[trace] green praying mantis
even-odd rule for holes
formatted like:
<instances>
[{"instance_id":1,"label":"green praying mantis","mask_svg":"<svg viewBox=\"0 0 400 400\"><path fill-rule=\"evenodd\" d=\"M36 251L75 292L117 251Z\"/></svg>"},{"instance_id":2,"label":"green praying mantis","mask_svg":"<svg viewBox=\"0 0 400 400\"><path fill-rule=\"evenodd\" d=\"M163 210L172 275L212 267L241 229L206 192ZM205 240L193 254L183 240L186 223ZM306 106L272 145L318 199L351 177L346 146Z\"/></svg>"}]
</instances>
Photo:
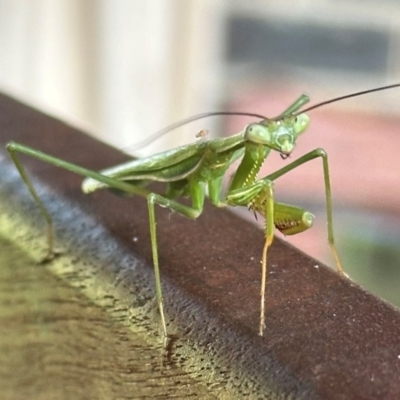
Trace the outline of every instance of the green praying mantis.
<instances>
[{"instance_id":1,"label":"green praying mantis","mask_svg":"<svg viewBox=\"0 0 400 400\"><path fill-rule=\"evenodd\" d=\"M274 181L305 163L317 158L322 159L325 190L328 242L334 257L337 270L340 274L345 275L335 247L333 225L331 188L327 153L321 147L313 150L275 172L261 178L257 177L259 170L271 151L277 151L284 160L292 153L298 138L309 127L309 118L306 112L321 106L348 98L396 87L400 87L399 83L331 99L302 110L300 109L310 100L306 95L302 95L281 114L273 118L267 118L258 114L222 112L200 114L175 124L157 135L163 134L176 127L208 116L237 114L256 117L260 121L247 125L241 132L226 138L208 139L207 134L202 131L197 142L140 159L136 159L96 172L54 157L19 143L11 142L6 146L14 163L47 224L48 253L44 259L48 260L55 256L52 219L45 205L39 197L18 157L18 153L22 153L86 177L81 185L84 193L90 193L102 189L110 189L144 197L148 205L151 242L156 288L156 296L164 337L168 337L164 308L159 264L155 214L155 204L167 208L194 220L202 214L206 193L211 203L217 207L243 206L265 217L265 241L261 258L261 292L260 315L258 333L262 337L265 327L265 297L267 277L268 250L273 241L275 228L285 235L298 234L310 228L313 223L313 214L299 207L280 203L275 200ZM223 194L223 180L230 166L237 160L241 161L233 175L225 194ZM165 182L167 187L164 193L160 194L145 188L151 181ZM184 205L175 199L179 197L191 197L191 206Z\"/></svg>"}]
</instances>

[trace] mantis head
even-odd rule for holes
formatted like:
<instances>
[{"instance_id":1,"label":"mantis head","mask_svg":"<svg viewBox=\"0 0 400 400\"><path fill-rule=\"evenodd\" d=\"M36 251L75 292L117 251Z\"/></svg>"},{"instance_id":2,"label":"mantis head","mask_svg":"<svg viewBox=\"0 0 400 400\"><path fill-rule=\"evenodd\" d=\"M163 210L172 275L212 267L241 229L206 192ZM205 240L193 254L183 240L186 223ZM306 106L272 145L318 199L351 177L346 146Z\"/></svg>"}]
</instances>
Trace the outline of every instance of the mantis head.
<instances>
[{"instance_id":1,"label":"mantis head","mask_svg":"<svg viewBox=\"0 0 400 400\"><path fill-rule=\"evenodd\" d=\"M298 115L268 120L264 120L259 123L253 123L247 126L245 133L245 140L257 144L261 144L279 152L283 156L287 156L291 153L295 146L298 136L304 132L309 127L309 116L303 113Z\"/></svg>"},{"instance_id":2,"label":"mantis head","mask_svg":"<svg viewBox=\"0 0 400 400\"><path fill-rule=\"evenodd\" d=\"M304 105L309 102L309 97L303 94L289 106L286 110L276 117L271 119L267 118L263 119L258 123L253 123L247 126L245 133L245 140L249 142L266 146L279 152L283 158L286 158L292 151L296 143L297 137L306 130L309 124L309 118L305 112L342 100L367 94L373 92L385 90L400 86L400 84L394 84L377 88L354 93L334 98L314 105L305 109L301 110Z\"/></svg>"}]
</instances>

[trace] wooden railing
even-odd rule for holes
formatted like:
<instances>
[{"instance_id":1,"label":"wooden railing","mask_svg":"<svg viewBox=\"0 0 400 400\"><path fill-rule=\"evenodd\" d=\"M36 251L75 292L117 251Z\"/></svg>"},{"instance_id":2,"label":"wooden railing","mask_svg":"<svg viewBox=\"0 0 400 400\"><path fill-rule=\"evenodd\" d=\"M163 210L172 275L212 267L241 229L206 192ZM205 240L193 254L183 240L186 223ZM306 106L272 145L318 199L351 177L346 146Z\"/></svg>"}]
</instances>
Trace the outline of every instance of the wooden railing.
<instances>
[{"instance_id":1,"label":"wooden railing","mask_svg":"<svg viewBox=\"0 0 400 400\"><path fill-rule=\"evenodd\" d=\"M7 291L7 317L0 315L0 330L5 329L8 335L1 335L2 361L0 380L7 378L7 389L16 397L30 392L30 398L39 398L45 387L58 388L59 392L92 396L102 393L110 398L120 398L134 392L139 381L131 364L135 354L142 354L133 343L132 332L138 333L160 358L160 365L145 380L156 390L162 376L180 377L180 384L163 382L165 398L182 390L182 398L194 394L184 391L199 389L198 398L250 398L391 399L400 398L400 315L398 311L284 242L275 240L270 253L266 308L266 328L264 337L257 336L259 315L260 260L264 239L262 231L228 211L217 209L208 204L199 220L191 221L166 209L157 208L157 221L160 261L167 319L173 340L163 349L159 320L155 303L147 204L141 197L121 198L108 192L85 196L80 191L81 177L30 158L21 156L54 216L57 244L64 248L64 254L45 266L37 265L57 278L50 280L75 289L52 292L52 301L60 304L49 325L44 328L40 305L32 313L28 297L23 311L12 306L22 295L17 291L24 274L12 274L18 267L12 265L7 288L14 280L15 291ZM8 230L8 238L15 238L17 248L25 240L34 243L34 257L45 250L44 224L7 155L4 145L13 140L86 167L98 170L126 160L127 156L91 138L74 128L5 96L0 96L0 189L3 213L10 212L10 221L22 219L33 228L24 236L15 227ZM26 367L26 375L12 373L17 358ZM35 384L40 378L32 374L40 365L47 384ZM43 328L53 331L46 346L37 346L39 339L45 341ZM39 328L26 335L25 325L31 327L36 322ZM71 314L71 304L81 305ZM79 322L85 325L83 330L75 329ZM20 347L12 338L26 345ZM12 334L16 322L20 327Z\"/></svg>"}]
</instances>

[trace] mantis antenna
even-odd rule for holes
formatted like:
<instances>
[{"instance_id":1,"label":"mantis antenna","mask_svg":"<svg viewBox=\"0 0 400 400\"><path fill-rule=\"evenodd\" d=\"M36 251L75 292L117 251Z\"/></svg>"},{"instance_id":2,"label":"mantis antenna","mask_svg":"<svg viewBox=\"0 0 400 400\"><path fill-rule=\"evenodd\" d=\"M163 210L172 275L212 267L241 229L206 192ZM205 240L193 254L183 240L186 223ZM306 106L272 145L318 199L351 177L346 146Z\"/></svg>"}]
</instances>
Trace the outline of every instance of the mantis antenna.
<instances>
[{"instance_id":1,"label":"mantis antenna","mask_svg":"<svg viewBox=\"0 0 400 400\"><path fill-rule=\"evenodd\" d=\"M207 112L194 115L172 124L151 135L142 141L126 149L130 148L133 150L140 150L166 134L176 129L192 122L210 117L219 116L245 116L257 118L266 121L271 119L260 114L247 112L221 111L218 112ZM308 100L307 96L303 95L291 106L276 118L283 118L291 116L296 116L323 106L343 100L371 93L390 89L400 87L400 84L393 84L387 86L366 90L346 95L341 96L315 104L303 110L299 110L300 107L305 104Z\"/></svg>"},{"instance_id":2,"label":"mantis antenna","mask_svg":"<svg viewBox=\"0 0 400 400\"><path fill-rule=\"evenodd\" d=\"M246 112L238 112L222 111L217 112L207 112L194 115L172 124L166 127L151 135L142 141L130 147L133 150L138 150L143 148L150 144L154 141L158 139L162 136L180 127L195 121L206 118L210 117L227 115L230 116L245 116L263 119L264 120L268 120L268 118L262 115L254 113Z\"/></svg>"},{"instance_id":3,"label":"mantis antenna","mask_svg":"<svg viewBox=\"0 0 400 400\"><path fill-rule=\"evenodd\" d=\"M329 104L343 100L371 93L390 89L398 87L400 87L400 84L394 84L377 88L362 91L342 96L337 97L329 100L318 103L298 112L296 114L292 114L295 116L309 111L323 106Z\"/></svg>"}]
</instances>

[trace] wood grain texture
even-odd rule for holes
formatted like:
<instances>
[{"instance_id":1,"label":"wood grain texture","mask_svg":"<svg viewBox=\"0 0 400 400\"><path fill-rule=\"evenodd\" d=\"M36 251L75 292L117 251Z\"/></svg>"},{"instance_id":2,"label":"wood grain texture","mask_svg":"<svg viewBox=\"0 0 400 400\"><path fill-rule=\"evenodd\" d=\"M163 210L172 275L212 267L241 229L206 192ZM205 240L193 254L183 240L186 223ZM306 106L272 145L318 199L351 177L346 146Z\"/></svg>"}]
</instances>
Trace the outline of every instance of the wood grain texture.
<instances>
[{"instance_id":1,"label":"wood grain texture","mask_svg":"<svg viewBox=\"0 0 400 400\"><path fill-rule=\"evenodd\" d=\"M212 391L202 381L177 367L172 368L164 365L162 349L148 343L140 336L116 320L116 313L95 304L78 290L44 268L13 244L4 239L0 243L2 250L0 254L0 360L1 398L6 399L152 399L200 398L213 399Z\"/></svg>"}]
</instances>

